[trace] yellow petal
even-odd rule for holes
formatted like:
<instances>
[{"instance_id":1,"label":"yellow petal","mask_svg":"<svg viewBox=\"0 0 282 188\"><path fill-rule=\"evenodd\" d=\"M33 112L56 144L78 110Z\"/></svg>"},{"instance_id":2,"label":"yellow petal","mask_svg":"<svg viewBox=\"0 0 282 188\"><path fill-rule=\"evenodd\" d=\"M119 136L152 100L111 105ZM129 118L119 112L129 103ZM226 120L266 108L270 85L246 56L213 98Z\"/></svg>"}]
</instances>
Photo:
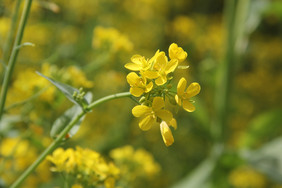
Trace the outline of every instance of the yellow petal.
<instances>
[{"instance_id":1,"label":"yellow petal","mask_svg":"<svg viewBox=\"0 0 282 188\"><path fill-rule=\"evenodd\" d=\"M137 97L139 97L145 92L143 88L135 87L131 87L130 89L130 93L134 96Z\"/></svg>"},{"instance_id":2,"label":"yellow petal","mask_svg":"<svg viewBox=\"0 0 282 188\"><path fill-rule=\"evenodd\" d=\"M172 118L170 122L169 121L169 125L170 125L175 129L177 129L177 123L176 119Z\"/></svg>"},{"instance_id":3,"label":"yellow petal","mask_svg":"<svg viewBox=\"0 0 282 188\"><path fill-rule=\"evenodd\" d=\"M154 65L154 69L159 70L160 70L164 69L167 64L167 60L168 61L166 56L164 52L160 52L156 58L156 61Z\"/></svg>"},{"instance_id":4,"label":"yellow petal","mask_svg":"<svg viewBox=\"0 0 282 188\"><path fill-rule=\"evenodd\" d=\"M149 61L150 64L153 64L156 59L160 53L160 51L158 49L157 52L155 54Z\"/></svg>"},{"instance_id":5,"label":"yellow petal","mask_svg":"<svg viewBox=\"0 0 282 188\"><path fill-rule=\"evenodd\" d=\"M187 112L191 112L195 111L195 106L190 102L188 101L190 100L184 100L183 103L183 109L187 111Z\"/></svg>"},{"instance_id":6,"label":"yellow petal","mask_svg":"<svg viewBox=\"0 0 282 188\"><path fill-rule=\"evenodd\" d=\"M172 120L173 116L171 112L167 110L160 110L156 112L155 111L156 116L157 116L161 119L167 122L170 122Z\"/></svg>"},{"instance_id":7,"label":"yellow petal","mask_svg":"<svg viewBox=\"0 0 282 188\"><path fill-rule=\"evenodd\" d=\"M159 86L160 86L166 83L167 81L166 75L161 75L157 80L156 78L155 83Z\"/></svg>"},{"instance_id":8,"label":"yellow petal","mask_svg":"<svg viewBox=\"0 0 282 188\"><path fill-rule=\"evenodd\" d=\"M199 93L201 88L199 84L195 82L194 82L192 83L188 86L188 87L186 91L187 95L185 96L187 99L192 97L198 94Z\"/></svg>"},{"instance_id":9,"label":"yellow petal","mask_svg":"<svg viewBox=\"0 0 282 188\"><path fill-rule=\"evenodd\" d=\"M145 92L147 93L151 91L153 87L153 83L151 82L147 85L146 86Z\"/></svg>"},{"instance_id":10,"label":"yellow petal","mask_svg":"<svg viewBox=\"0 0 282 188\"><path fill-rule=\"evenodd\" d=\"M172 133L170 129L165 121L162 121L162 123L160 125L161 134L164 142L166 146L169 146L173 144L174 140Z\"/></svg>"},{"instance_id":11,"label":"yellow petal","mask_svg":"<svg viewBox=\"0 0 282 188\"><path fill-rule=\"evenodd\" d=\"M184 93L185 87L186 89L187 82L185 78L183 76L179 81L177 87L177 93L181 98Z\"/></svg>"},{"instance_id":12,"label":"yellow petal","mask_svg":"<svg viewBox=\"0 0 282 188\"><path fill-rule=\"evenodd\" d=\"M127 77L127 82L131 85L135 85L140 79L140 78L135 72L131 72L127 75L126 79Z\"/></svg>"},{"instance_id":13,"label":"yellow petal","mask_svg":"<svg viewBox=\"0 0 282 188\"><path fill-rule=\"evenodd\" d=\"M139 71L141 68L141 66L137 64L133 63L127 63L127 65L126 63L124 67L130 70L135 71Z\"/></svg>"},{"instance_id":14,"label":"yellow petal","mask_svg":"<svg viewBox=\"0 0 282 188\"><path fill-rule=\"evenodd\" d=\"M146 131L150 129L155 122L155 120L153 116L152 115L148 115L150 116L147 116L140 121L139 124L140 129L143 129L141 130Z\"/></svg>"},{"instance_id":15,"label":"yellow petal","mask_svg":"<svg viewBox=\"0 0 282 188\"><path fill-rule=\"evenodd\" d=\"M173 59L169 61L166 67L165 73L168 74L174 71L176 68L178 64L178 60L177 59Z\"/></svg>"},{"instance_id":16,"label":"yellow petal","mask_svg":"<svg viewBox=\"0 0 282 188\"><path fill-rule=\"evenodd\" d=\"M163 98L161 97L156 97L153 99L152 108L154 112L155 110L155 112L163 108L164 108L165 104Z\"/></svg>"},{"instance_id":17,"label":"yellow petal","mask_svg":"<svg viewBox=\"0 0 282 188\"><path fill-rule=\"evenodd\" d=\"M136 117L140 117L143 116L152 112L152 108L149 107L144 105L139 105L135 106L132 110L132 114Z\"/></svg>"},{"instance_id":18,"label":"yellow petal","mask_svg":"<svg viewBox=\"0 0 282 188\"><path fill-rule=\"evenodd\" d=\"M155 71L152 71L148 70L146 71L145 71L141 74L145 75L143 76L149 79L155 79L159 77L159 73Z\"/></svg>"},{"instance_id":19,"label":"yellow petal","mask_svg":"<svg viewBox=\"0 0 282 188\"><path fill-rule=\"evenodd\" d=\"M181 104L181 98L177 95L175 95L175 100L178 105L181 106L182 102Z\"/></svg>"},{"instance_id":20,"label":"yellow petal","mask_svg":"<svg viewBox=\"0 0 282 188\"><path fill-rule=\"evenodd\" d=\"M184 61L187 57L187 53L180 47L178 47L178 45L174 43L172 43L169 48L169 55L170 59L177 59L179 62L180 63Z\"/></svg>"},{"instance_id":21,"label":"yellow petal","mask_svg":"<svg viewBox=\"0 0 282 188\"><path fill-rule=\"evenodd\" d=\"M141 64L139 65L143 64L140 62L142 62L142 58L145 58L143 56L136 54L138 55L134 55L131 57L131 61L136 64Z\"/></svg>"}]
</instances>

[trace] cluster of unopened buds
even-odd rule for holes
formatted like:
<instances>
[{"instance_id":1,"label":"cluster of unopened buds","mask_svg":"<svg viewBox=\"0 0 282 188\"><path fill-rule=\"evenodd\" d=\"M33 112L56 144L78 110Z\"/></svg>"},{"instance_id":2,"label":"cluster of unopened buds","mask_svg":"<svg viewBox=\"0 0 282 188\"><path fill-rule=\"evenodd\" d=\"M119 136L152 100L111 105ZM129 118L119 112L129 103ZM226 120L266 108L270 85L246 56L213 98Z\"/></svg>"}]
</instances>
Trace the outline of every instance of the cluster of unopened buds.
<instances>
[{"instance_id":1,"label":"cluster of unopened buds","mask_svg":"<svg viewBox=\"0 0 282 188\"><path fill-rule=\"evenodd\" d=\"M139 104L132 109L132 114L136 117L140 118L139 125L140 128L145 131L156 125L160 126L161 134L166 146L170 146L174 141L172 133L169 126L172 126L175 130L177 127L177 123L170 111L166 109L166 102L168 101L175 106L177 104L188 112L193 112L195 109L191 98L200 92L200 85L195 82L191 83L186 89L187 81L183 76L179 81L177 87L177 91L174 91L171 82L173 78L173 74L181 62L183 62L187 57L187 53L180 47L174 43L168 48L170 61L164 52L158 50L152 58L147 59L143 56L137 55L132 56L131 62L126 64L125 68L136 72L130 72L127 76L127 81L130 86L130 93L136 97L140 97Z\"/></svg>"}]
</instances>

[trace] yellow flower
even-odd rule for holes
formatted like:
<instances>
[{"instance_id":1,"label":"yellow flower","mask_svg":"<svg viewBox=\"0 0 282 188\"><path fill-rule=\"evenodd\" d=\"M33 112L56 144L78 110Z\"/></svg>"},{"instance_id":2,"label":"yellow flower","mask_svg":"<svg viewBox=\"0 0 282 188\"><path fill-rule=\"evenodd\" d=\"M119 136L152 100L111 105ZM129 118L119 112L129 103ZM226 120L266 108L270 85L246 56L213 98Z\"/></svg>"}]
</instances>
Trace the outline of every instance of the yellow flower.
<instances>
[{"instance_id":1,"label":"yellow flower","mask_svg":"<svg viewBox=\"0 0 282 188\"><path fill-rule=\"evenodd\" d=\"M173 144L174 140L172 133L168 125L165 121L162 121L160 125L161 134L164 142L166 146L169 146Z\"/></svg>"},{"instance_id":2,"label":"yellow flower","mask_svg":"<svg viewBox=\"0 0 282 188\"><path fill-rule=\"evenodd\" d=\"M152 90L153 86L153 83L151 82L147 84L147 79L145 78L139 77L136 73L132 72L127 75L127 80L131 87L130 89L130 93L134 96L137 97L141 96L144 92L147 93Z\"/></svg>"},{"instance_id":3,"label":"yellow flower","mask_svg":"<svg viewBox=\"0 0 282 188\"><path fill-rule=\"evenodd\" d=\"M79 184L76 184L72 185L72 188L83 188L83 186Z\"/></svg>"},{"instance_id":4,"label":"yellow flower","mask_svg":"<svg viewBox=\"0 0 282 188\"><path fill-rule=\"evenodd\" d=\"M164 101L162 97L155 97L153 100L152 107L144 106L146 105L141 105L135 106L132 110L132 114L136 117L141 117L141 119L139 123L139 127L143 130L148 130L157 122L158 118L159 118L165 121L169 122L171 121L173 117L171 113L167 110L165 110L163 109L165 105Z\"/></svg>"},{"instance_id":5,"label":"yellow flower","mask_svg":"<svg viewBox=\"0 0 282 188\"><path fill-rule=\"evenodd\" d=\"M139 71L144 70L144 71L149 69L151 67L151 63L144 58L146 57L139 55L135 55L131 57L131 61L133 62L125 64L125 68L126 68L133 71Z\"/></svg>"},{"instance_id":6,"label":"yellow flower","mask_svg":"<svg viewBox=\"0 0 282 188\"><path fill-rule=\"evenodd\" d=\"M56 166L57 167L52 167L51 169L52 171L56 171L60 172L64 170L65 168L65 164L69 157L66 153L62 148L57 148L53 153L52 157L51 155L47 156L47 160L48 160L55 164Z\"/></svg>"},{"instance_id":7,"label":"yellow flower","mask_svg":"<svg viewBox=\"0 0 282 188\"><path fill-rule=\"evenodd\" d=\"M187 83L186 79L185 78L181 78L177 86L177 95L175 95L175 99L178 105L183 107L185 111L192 112L195 110L195 106L190 102L190 98L196 95L200 92L200 88L201 89L199 84L195 82L190 84L186 90L185 92L185 90Z\"/></svg>"},{"instance_id":8,"label":"yellow flower","mask_svg":"<svg viewBox=\"0 0 282 188\"><path fill-rule=\"evenodd\" d=\"M177 59L173 59L169 61L168 60L168 59L164 52L159 52L161 53L158 53L154 63L153 68L156 72L152 71L150 71L144 72L145 77L149 78L150 79L156 79L155 82L158 86L165 84L167 81L167 75L175 70L178 64L178 60Z\"/></svg>"},{"instance_id":9,"label":"yellow flower","mask_svg":"<svg viewBox=\"0 0 282 188\"><path fill-rule=\"evenodd\" d=\"M125 66L125 68L126 68L133 71L140 71L140 72L142 75L145 74L145 73L150 75L151 79L157 78L158 76L159 75L155 72L151 70L156 60L156 59L161 52L158 50L152 58L148 60L146 60L144 56L139 55L135 55L131 57L131 63L127 63Z\"/></svg>"},{"instance_id":10,"label":"yellow flower","mask_svg":"<svg viewBox=\"0 0 282 188\"><path fill-rule=\"evenodd\" d=\"M178 45L174 43L172 43L169 48L169 55L170 59L177 59L179 63L183 62L187 57L187 53L180 47L178 47Z\"/></svg>"}]
</instances>

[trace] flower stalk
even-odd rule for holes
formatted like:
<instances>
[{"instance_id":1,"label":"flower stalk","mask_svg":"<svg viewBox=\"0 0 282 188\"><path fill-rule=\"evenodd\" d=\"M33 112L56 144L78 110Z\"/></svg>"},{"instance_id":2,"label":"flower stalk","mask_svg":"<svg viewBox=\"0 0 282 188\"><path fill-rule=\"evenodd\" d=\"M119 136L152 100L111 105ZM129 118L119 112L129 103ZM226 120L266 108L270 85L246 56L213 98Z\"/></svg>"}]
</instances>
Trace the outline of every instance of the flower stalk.
<instances>
[{"instance_id":1,"label":"flower stalk","mask_svg":"<svg viewBox=\"0 0 282 188\"><path fill-rule=\"evenodd\" d=\"M18 54L20 49L18 47L21 43L27 21L31 6L32 2L32 0L26 0L26 2L22 13L20 22L16 36L12 50L11 55L9 59L6 71L5 71L3 83L1 91L0 100L0 122L4 112L4 108L8 89L10 80L14 69Z\"/></svg>"}]
</instances>

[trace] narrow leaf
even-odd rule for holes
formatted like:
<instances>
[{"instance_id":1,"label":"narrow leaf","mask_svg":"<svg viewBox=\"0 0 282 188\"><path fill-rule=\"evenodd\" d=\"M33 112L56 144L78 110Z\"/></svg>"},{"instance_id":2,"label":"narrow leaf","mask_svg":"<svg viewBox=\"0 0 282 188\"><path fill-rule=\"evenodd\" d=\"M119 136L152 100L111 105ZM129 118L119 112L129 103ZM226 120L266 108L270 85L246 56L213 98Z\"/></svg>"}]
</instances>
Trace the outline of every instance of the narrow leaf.
<instances>
[{"instance_id":1,"label":"narrow leaf","mask_svg":"<svg viewBox=\"0 0 282 188\"><path fill-rule=\"evenodd\" d=\"M56 120L55 121L52 127L50 132L50 136L53 138L56 138L60 133L76 116L82 112L81 106L75 105L69 109L65 111L65 113ZM70 131L68 136L71 137L76 134L76 133L79 129L80 125L83 120L85 116L83 116L72 128ZM89 104L92 99L92 95L89 91L85 96L86 99Z\"/></svg>"},{"instance_id":2,"label":"narrow leaf","mask_svg":"<svg viewBox=\"0 0 282 188\"><path fill-rule=\"evenodd\" d=\"M73 94L76 93L74 92L79 93L79 90L75 88L73 88L73 87L66 84L64 84L54 80L53 79L46 76L37 71L36 72L37 74L43 77L49 81L61 91L69 100L75 104L76 104L82 107L83 109L83 104L87 104L87 105L89 104L86 99L84 96L84 98L82 102L84 103L82 104L78 103L75 99L74 101Z\"/></svg>"}]
</instances>

